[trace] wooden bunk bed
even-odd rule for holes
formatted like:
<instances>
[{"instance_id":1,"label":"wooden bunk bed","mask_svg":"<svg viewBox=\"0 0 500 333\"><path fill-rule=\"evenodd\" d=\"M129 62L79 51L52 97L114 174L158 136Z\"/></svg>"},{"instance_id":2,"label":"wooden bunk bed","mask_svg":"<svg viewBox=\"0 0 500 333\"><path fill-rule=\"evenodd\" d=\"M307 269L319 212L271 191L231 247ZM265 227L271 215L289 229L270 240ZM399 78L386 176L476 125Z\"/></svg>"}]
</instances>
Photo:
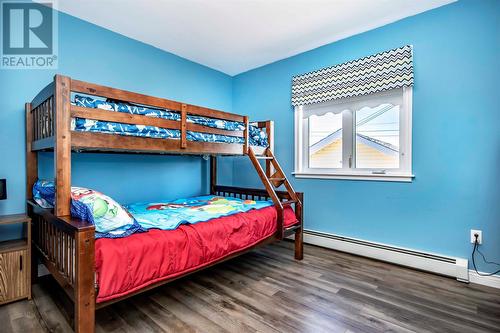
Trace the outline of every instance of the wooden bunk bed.
<instances>
[{"instance_id":1,"label":"wooden bunk bed","mask_svg":"<svg viewBox=\"0 0 500 333\"><path fill-rule=\"evenodd\" d=\"M142 289L111 301L96 303L94 242L95 238L94 224L70 217L71 193L71 152L115 152L126 153L210 155L211 174L210 189L211 194L256 200L266 200L271 199L276 210L276 232L254 246L262 245L291 235L295 235L295 258L300 261L304 255L302 242L303 224L302 210L303 193L294 191L271 150L273 138L273 121L258 122L257 126L267 133L269 147L258 147L249 145L249 122L248 117L89 83L72 79L66 76L56 75L53 82L46 86L31 102L26 104L27 181L28 213L32 218L33 240L33 253L47 268L66 293L74 306L71 320L76 332L94 332L95 310L125 298L129 297L184 276L192 272L152 284ZM180 131L180 139L160 139L87 132L71 131L71 119L75 117L128 124L156 126ZM266 190L252 189L217 185L217 157L221 155L247 155L251 161ZM176 121L78 106L71 103L71 96L76 93L97 96L127 103L177 111L181 116L180 121ZM54 171L56 192L54 209L43 209L33 201L32 188L38 177L38 151L54 151ZM188 114L243 123L246 128L242 131L229 131L187 122ZM199 142L187 140L187 131L236 136L243 138L242 143ZM283 211L288 206L294 207L297 223L290 227L283 227ZM210 265L226 260L252 249L252 247L223 258ZM276 190L283 185L284 191ZM260 160L266 164L261 167ZM38 260L32 260L35 265Z\"/></svg>"}]
</instances>

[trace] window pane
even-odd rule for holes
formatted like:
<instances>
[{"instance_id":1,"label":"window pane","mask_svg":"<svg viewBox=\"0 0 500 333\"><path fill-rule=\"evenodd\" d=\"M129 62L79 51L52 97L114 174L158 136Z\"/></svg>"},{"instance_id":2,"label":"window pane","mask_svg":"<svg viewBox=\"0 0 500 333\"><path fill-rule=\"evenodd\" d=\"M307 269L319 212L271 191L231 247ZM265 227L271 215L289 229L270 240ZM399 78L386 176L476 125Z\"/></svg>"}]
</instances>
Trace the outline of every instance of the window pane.
<instances>
[{"instance_id":1,"label":"window pane","mask_svg":"<svg viewBox=\"0 0 500 333\"><path fill-rule=\"evenodd\" d=\"M399 105L385 104L373 108L365 107L356 112L356 123L355 127L356 139L356 168L365 168L384 169L399 168L399 138L400 134L399 127Z\"/></svg>"},{"instance_id":2,"label":"window pane","mask_svg":"<svg viewBox=\"0 0 500 333\"><path fill-rule=\"evenodd\" d=\"M342 168L342 114L327 113L327 114L319 116L313 115L309 117L309 168Z\"/></svg>"}]
</instances>

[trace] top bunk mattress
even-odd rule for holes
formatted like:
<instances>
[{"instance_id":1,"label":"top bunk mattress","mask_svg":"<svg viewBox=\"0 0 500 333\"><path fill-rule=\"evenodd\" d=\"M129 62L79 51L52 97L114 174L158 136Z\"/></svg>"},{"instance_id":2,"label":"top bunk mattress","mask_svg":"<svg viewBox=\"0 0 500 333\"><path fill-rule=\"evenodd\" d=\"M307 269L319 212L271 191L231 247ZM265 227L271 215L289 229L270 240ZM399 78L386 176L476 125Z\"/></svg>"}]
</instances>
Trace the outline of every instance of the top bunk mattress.
<instances>
[{"instance_id":1,"label":"top bunk mattress","mask_svg":"<svg viewBox=\"0 0 500 333\"><path fill-rule=\"evenodd\" d=\"M180 139L181 135L181 130L169 129L154 126L129 124L97 120L81 118L73 118L71 122L71 130L85 132L116 134L120 135L142 137L164 139ZM78 106L90 108L96 108L110 111L127 113L165 119L169 120L180 121L181 117L180 113L166 109L159 109L119 102L113 102L75 94L73 103ZM246 129L244 123L238 122L192 115L187 115L187 122L214 128L234 131ZM187 131L186 136L187 140L192 141L244 144L244 139L241 137L226 135ZM249 141L250 145L264 147L268 146L267 134L257 127L251 124L249 127Z\"/></svg>"}]
</instances>

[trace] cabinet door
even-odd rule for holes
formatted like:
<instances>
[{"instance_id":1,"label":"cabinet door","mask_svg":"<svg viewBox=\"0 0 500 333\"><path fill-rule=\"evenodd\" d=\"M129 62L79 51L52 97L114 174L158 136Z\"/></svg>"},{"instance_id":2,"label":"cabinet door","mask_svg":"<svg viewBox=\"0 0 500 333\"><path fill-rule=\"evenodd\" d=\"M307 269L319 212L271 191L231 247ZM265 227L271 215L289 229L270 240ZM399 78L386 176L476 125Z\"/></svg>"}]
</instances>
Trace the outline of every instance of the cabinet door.
<instances>
[{"instance_id":1,"label":"cabinet door","mask_svg":"<svg viewBox=\"0 0 500 333\"><path fill-rule=\"evenodd\" d=\"M2 303L27 296L28 292L27 279L27 264L28 266L27 257L27 250L17 250L19 251L6 252L0 254L0 303Z\"/></svg>"}]
</instances>

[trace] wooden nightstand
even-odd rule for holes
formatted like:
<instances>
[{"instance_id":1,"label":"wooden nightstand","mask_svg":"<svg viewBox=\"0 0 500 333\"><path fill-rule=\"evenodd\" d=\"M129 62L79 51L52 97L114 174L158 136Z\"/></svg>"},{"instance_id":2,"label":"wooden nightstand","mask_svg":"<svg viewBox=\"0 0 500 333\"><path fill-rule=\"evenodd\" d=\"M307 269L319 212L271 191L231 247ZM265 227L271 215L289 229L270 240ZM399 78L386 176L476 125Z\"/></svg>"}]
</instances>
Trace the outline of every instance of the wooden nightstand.
<instances>
[{"instance_id":1,"label":"wooden nightstand","mask_svg":"<svg viewBox=\"0 0 500 333\"><path fill-rule=\"evenodd\" d=\"M3 304L25 298L31 299L31 219L27 216L23 214L10 215L0 216L0 229L3 225L26 223L25 231L26 235L22 239L5 241L0 242L0 304Z\"/></svg>"}]
</instances>

